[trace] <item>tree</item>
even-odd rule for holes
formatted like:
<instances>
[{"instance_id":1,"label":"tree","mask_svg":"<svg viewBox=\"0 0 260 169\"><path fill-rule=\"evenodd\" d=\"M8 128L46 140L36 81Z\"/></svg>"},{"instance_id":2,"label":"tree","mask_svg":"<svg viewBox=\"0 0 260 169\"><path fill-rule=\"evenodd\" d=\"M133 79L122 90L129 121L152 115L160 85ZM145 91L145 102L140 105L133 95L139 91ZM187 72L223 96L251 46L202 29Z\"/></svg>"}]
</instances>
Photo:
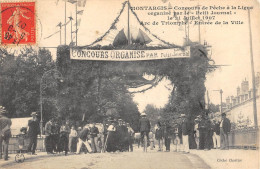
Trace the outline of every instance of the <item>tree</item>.
<instances>
[{"instance_id":1,"label":"tree","mask_svg":"<svg viewBox=\"0 0 260 169\"><path fill-rule=\"evenodd\" d=\"M122 74L118 72L112 74L113 68L111 62L107 63L98 61L80 61L82 62L74 61L69 59L69 50L67 46L59 46L57 54L57 62L58 70L64 75L65 83L62 85L59 96L59 116L62 117L71 118L79 120L93 120L97 122L100 122L107 117L106 111L113 109L117 112L114 116L119 117L132 124L133 128L137 128L137 124L139 117L139 112L136 103L133 102L133 95L129 92L125 81L121 77Z\"/></svg>"},{"instance_id":2,"label":"tree","mask_svg":"<svg viewBox=\"0 0 260 169\"><path fill-rule=\"evenodd\" d=\"M216 113L216 112L220 112L220 105L218 104L216 105L212 103L210 103L209 106L209 112ZM222 102L222 104L223 104L223 103Z\"/></svg>"},{"instance_id":3,"label":"tree","mask_svg":"<svg viewBox=\"0 0 260 169\"><path fill-rule=\"evenodd\" d=\"M150 121L152 126L153 126L157 123L158 119L162 117L162 113L163 113L161 108L156 108L155 105L151 104L150 104L146 105L146 106L144 110L144 113L146 113L147 117Z\"/></svg>"},{"instance_id":4,"label":"tree","mask_svg":"<svg viewBox=\"0 0 260 169\"><path fill-rule=\"evenodd\" d=\"M4 49L0 49L0 75L1 79L0 83L1 89L1 97L0 104L6 107L9 112L10 117L24 117L29 116L32 111L39 111L40 80L42 75L44 71L48 70L53 67L54 67L54 63L52 59L51 55L49 51L41 48L38 52L31 48L25 48L16 56Z\"/></svg>"}]
</instances>

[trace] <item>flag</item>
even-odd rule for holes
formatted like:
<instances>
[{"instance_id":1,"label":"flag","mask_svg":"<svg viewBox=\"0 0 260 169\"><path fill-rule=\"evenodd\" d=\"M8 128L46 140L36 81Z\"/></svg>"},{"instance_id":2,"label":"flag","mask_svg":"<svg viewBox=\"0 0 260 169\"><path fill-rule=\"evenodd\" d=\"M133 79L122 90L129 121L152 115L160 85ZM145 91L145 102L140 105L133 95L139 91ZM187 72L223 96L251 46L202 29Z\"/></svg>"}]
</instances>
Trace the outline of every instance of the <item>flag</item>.
<instances>
[{"instance_id":1,"label":"flag","mask_svg":"<svg viewBox=\"0 0 260 169\"><path fill-rule=\"evenodd\" d=\"M85 7L86 3L87 0L78 0L78 6L81 7Z\"/></svg>"},{"instance_id":2,"label":"flag","mask_svg":"<svg viewBox=\"0 0 260 169\"><path fill-rule=\"evenodd\" d=\"M84 11L85 10L79 10L81 11L77 11L77 13L78 15L82 15Z\"/></svg>"},{"instance_id":3,"label":"flag","mask_svg":"<svg viewBox=\"0 0 260 169\"><path fill-rule=\"evenodd\" d=\"M62 25L62 23L60 21L58 25L57 26L57 27L61 27Z\"/></svg>"},{"instance_id":4,"label":"flag","mask_svg":"<svg viewBox=\"0 0 260 169\"><path fill-rule=\"evenodd\" d=\"M78 29L72 32L73 33L77 33L78 31ZM74 38L73 37L73 39L74 39Z\"/></svg>"}]
</instances>

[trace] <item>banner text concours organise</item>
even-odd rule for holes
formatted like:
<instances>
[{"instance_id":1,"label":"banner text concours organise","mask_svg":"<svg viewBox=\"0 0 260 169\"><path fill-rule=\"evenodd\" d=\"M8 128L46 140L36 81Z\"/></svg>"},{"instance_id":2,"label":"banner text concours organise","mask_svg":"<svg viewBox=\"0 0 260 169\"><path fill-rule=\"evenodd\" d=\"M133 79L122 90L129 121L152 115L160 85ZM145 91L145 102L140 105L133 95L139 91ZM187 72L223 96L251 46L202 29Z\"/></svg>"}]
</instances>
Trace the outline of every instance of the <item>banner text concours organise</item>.
<instances>
[{"instance_id":1,"label":"banner text concours organise","mask_svg":"<svg viewBox=\"0 0 260 169\"><path fill-rule=\"evenodd\" d=\"M183 49L177 48L166 49L152 50L97 50L85 49L71 48L70 51L70 58L74 60L90 60L111 61L131 61L152 60L162 59L179 58L189 58L190 56L190 47L188 46Z\"/></svg>"}]
</instances>

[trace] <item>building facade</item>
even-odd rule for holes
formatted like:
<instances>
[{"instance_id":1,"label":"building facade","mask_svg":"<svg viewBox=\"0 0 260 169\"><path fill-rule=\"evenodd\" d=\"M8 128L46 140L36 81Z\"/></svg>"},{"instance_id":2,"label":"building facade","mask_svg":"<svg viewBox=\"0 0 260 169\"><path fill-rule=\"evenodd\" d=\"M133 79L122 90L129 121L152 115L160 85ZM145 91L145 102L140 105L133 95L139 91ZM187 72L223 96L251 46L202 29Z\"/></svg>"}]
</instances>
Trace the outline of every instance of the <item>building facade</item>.
<instances>
[{"instance_id":1,"label":"building facade","mask_svg":"<svg viewBox=\"0 0 260 169\"><path fill-rule=\"evenodd\" d=\"M225 112L232 123L236 125L237 128L253 127L254 125L253 101L253 91L250 87L249 89L249 83L246 79L241 82L241 86L238 86L236 96L228 96L226 99L226 103L224 103L223 112ZM260 81L260 73L259 71L256 75L256 99L258 112L259 112L260 106L260 98L259 100L260 91L259 87ZM258 116L258 124L260 124L260 119Z\"/></svg>"}]
</instances>

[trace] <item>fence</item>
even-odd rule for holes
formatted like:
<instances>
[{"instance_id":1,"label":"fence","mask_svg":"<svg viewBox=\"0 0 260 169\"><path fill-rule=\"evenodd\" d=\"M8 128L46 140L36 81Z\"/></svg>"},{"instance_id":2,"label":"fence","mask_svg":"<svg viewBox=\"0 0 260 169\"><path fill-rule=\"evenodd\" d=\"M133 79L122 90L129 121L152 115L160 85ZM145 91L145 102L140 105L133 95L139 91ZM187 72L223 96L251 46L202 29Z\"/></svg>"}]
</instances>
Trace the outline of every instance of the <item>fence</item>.
<instances>
[{"instance_id":1,"label":"fence","mask_svg":"<svg viewBox=\"0 0 260 169\"><path fill-rule=\"evenodd\" d=\"M14 136L10 138L9 142L8 151L10 154L15 153L17 153L18 149L19 151L18 142L18 138L15 136ZM37 145L36 150L39 151L45 151L45 148L44 137L39 137L38 135L37 141ZM29 143L29 139L27 138L26 137L24 146L23 150L27 150L28 145Z\"/></svg>"},{"instance_id":2,"label":"fence","mask_svg":"<svg viewBox=\"0 0 260 169\"><path fill-rule=\"evenodd\" d=\"M254 149L258 149L259 147L258 141L259 133L259 129L252 128L252 129L239 129L231 131L229 135L229 147L231 148Z\"/></svg>"}]
</instances>

